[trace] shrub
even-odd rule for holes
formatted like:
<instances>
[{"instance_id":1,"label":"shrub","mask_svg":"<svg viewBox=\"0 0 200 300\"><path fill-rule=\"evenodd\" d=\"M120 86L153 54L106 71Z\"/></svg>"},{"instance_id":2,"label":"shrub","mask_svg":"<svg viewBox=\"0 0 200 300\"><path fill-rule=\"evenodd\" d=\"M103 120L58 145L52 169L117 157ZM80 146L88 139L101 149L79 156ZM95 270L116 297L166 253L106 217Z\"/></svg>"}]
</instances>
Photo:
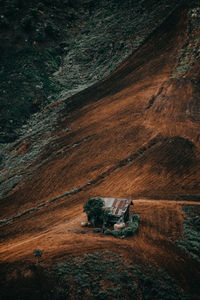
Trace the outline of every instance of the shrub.
<instances>
[{"instance_id":1,"label":"shrub","mask_svg":"<svg viewBox=\"0 0 200 300\"><path fill-rule=\"evenodd\" d=\"M86 212L88 219L93 225L102 223L103 221L103 209L104 203L102 199L100 198L92 198L88 200L84 206L84 212Z\"/></svg>"},{"instance_id":2,"label":"shrub","mask_svg":"<svg viewBox=\"0 0 200 300\"><path fill-rule=\"evenodd\" d=\"M41 2L39 2L38 5L38 9L40 10L44 10L45 8L44 4Z\"/></svg>"},{"instance_id":3,"label":"shrub","mask_svg":"<svg viewBox=\"0 0 200 300\"><path fill-rule=\"evenodd\" d=\"M39 14L37 9L32 9L31 8L30 13L34 18L36 18L40 15Z\"/></svg>"},{"instance_id":4,"label":"shrub","mask_svg":"<svg viewBox=\"0 0 200 300\"><path fill-rule=\"evenodd\" d=\"M37 42L43 42L45 40L46 36L44 31L43 28L39 27L41 28L36 29L35 35L34 38Z\"/></svg>"},{"instance_id":5,"label":"shrub","mask_svg":"<svg viewBox=\"0 0 200 300\"><path fill-rule=\"evenodd\" d=\"M97 233L101 232L101 228L95 228L94 227L93 232Z\"/></svg>"},{"instance_id":6,"label":"shrub","mask_svg":"<svg viewBox=\"0 0 200 300\"><path fill-rule=\"evenodd\" d=\"M39 249L35 249L33 252L34 256L37 257L41 257L42 255L42 251Z\"/></svg>"},{"instance_id":7,"label":"shrub","mask_svg":"<svg viewBox=\"0 0 200 300\"><path fill-rule=\"evenodd\" d=\"M126 236L124 237L132 236L133 235L133 231L131 227L127 227L122 230L122 235Z\"/></svg>"},{"instance_id":8,"label":"shrub","mask_svg":"<svg viewBox=\"0 0 200 300\"><path fill-rule=\"evenodd\" d=\"M199 233L200 227L200 216L194 214L199 214L198 209L195 205L193 206L183 206L183 210L186 212L188 219L187 217L184 221L183 228L183 235L176 243L180 249L184 250L185 251L189 254L196 260L199 262L200 260L199 254L200 252L200 237Z\"/></svg>"},{"instance_id":9,"label":"shrub","mask_svg":"<svg viewBox=\"0 0 200 300\"><path fill-rule=\"evenodd\" d=\"M137 214L133 214L132 219L133 222L139 222L139 215Z\"/></svg>"},{"instance_id":10,"label":"shrub","mask_svg":"<svg viewBox=\"0 0 200 300\"><path fill-rule=\"evenodd\" d=\"M130 226L134 232L135 233L137 231L139 223L138 225L138 222L132 222L130 225Z\"/></svg>"},{"instance_id":11,"label":"shrub","mask_svg":"<svg viewBox=\"0 0 200 300\"><path fill-rule=\"evenodd\" d=\"M112 230L111 234L115 237L118 238L121 236L121 231L119 230Z\"/></svg>"},{"instance_id":12,"label":"shrub","mask_svg":"<svg viewBox=\"0 0 200 300\"><path fill-rule=\"evenodd\" d=\"M27 1L25 0L15 0L14 2L13 0L15 7L22 8L25 6Z\"/></svg>"},{"instance_id":13,"label":"shrub","mask_svg":"<svg viewBox=\"0 0 200 300\"><path fill-rule=\"evenodd\" d=\"M21 25L24 30L28 32L32 31L33 29L33 17L31 16L27 16L23 18L21 22Z\"/></svg>"},{"instance_id":14,"label":"shrub","mask_svg":"<svg viewBox=\"0 0 200 300\"><path fill-rule=\"evenodd\" d=\"M132 236L134 235L138 228L138 222L134 221L136 222L128 222L128 227L124 228L122 231L122 233L125 237Z\"/></svg>"},{"instance_id":15,"label":"shrub","mask_svg":"<svg viewBox=\"0 0 200 300\"><path fill-rule=\"evenodd\" d=\"M112 231L110 229L106 229L104 232L105 235L112 235Z\"/></svg>"},{"instance_id":16,"label":"shrub","mask_svg":"<svg viewBox=\"0 0 200 300\"><path fill-rule=\"evenodd\" d=\"M52 24L51 23L47 23L45 27L45 31L47 35L52 36L54 36L56 34L56 30Z\"/></svg>"},{"instance_id":17,"label":"shrub","mask_svg":"<svg viewBox=\"0 0 200 300\"><path fill-rule=\"evenodd\" d=\"M42 252L40 249L35 249L33 252L34 255L37 260L37 263L39 263L39 259L41 258L43 253Z\"/></svg>"},{"instance_id":18,"label":"shrub","mask_svg":"<svg viewBox=\"0 0 200 300\"><path fill-rule=\"evenodd\" d=\"M1 17L0 15L0 28L4 28L8 27L9 23L7 19L2 15Z\"/></svg>"}]
</instances>

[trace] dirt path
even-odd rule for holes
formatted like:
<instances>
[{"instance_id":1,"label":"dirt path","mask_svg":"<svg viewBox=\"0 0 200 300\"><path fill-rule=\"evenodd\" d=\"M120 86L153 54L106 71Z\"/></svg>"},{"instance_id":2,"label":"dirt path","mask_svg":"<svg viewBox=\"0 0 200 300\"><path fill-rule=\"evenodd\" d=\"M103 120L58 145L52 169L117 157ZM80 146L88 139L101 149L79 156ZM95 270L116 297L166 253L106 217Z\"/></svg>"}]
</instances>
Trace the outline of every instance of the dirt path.
<instances>
[{"instance_id":1,"label":"dirt path","mask_svg":"<svg viewBox=\"0 0 200 300\"><path fill-rule=\"evenodd\" d=\"M66 253L79 251L77 247L77 243L82 245L83 248L94 249L94 241L103 244L107 240L113 246L120 243L118 240L111 237L101 236L94 234L92 228L81 228L81 222L86 220L86 216L82 211L82 205L78 205L71 218L66 218L65 222L62 220L57 223L45 228L39 232L38 231L34 232L20 234L13 238L2 240L0 248L0 260L4 261L11 260L11 261L21 259L25 257L31 258L33 249L40 248L46 253L50 253L54 256L58 252L66 251ZM182 220L181 205L200 205L200 202L159 200L139 199L134 201L133 211L139 213L141 218L140 233L137 238L143 246L150 240L156 237L163 241L169 239L174 239L181 233ZM135 242L128 239L123 245L128 244L128 247L132 247Z\"/></svg>"}]
</instances>

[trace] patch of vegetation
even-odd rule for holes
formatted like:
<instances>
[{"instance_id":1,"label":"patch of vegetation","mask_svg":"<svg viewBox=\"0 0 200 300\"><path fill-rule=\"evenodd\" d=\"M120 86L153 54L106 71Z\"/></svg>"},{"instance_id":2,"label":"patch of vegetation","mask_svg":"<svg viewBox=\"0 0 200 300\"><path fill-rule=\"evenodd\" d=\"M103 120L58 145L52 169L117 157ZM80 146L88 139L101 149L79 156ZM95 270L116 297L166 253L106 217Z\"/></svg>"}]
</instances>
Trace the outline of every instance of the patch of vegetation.
<instances>
[{"instance_id":1,"label":"patch of vegetation","mask_svg":"<svg viewBox=\"0 0 200 300\"><path fill-rule=\"evenodd\" d=\"M199 53L200 40L199 38L200 20L199 16L200 10L198 6L198 3L193 3L194 7L189 10L188 13L188 21L189 19L187 36L188 36L187 40L180 51L178 56L177 59L177 65L171 76L173 78L175 78L186 77L187 73L191 70L193 65L195 64L196 60L200 58Z\"/></svg>"},{"instance_id":2,"label":"patch of vegetation","mask_svg":"<svg viewBox=\"0 0 200 300\"><path fill-rule=\"evenodd\" d=\"M117 238L123 238L127 237L132 236L137 232L139 224L139 215L135 214L132 216L132 220L128 222L128 226L120 230L111 230L107 228L105 227L107 227L109 223L109 218L113 216L112 215L109 211L108 209L103 209L104 203L103 199L96 197L98 198L92 198L87 201L84 206L84 211L87 214L89 222L91 222L93 226L97 225L101 225L102 228L105 235L111 235ZM99 228L94 228L93 232L99 232L102 230Z\"/></svg>"},{"instance_id":3,"label":"patch of vegetation","mask_svg":"<svg viewBox=\"0 0 200 300\"><path fill-rule=\"evenodd\" d=\"M1 66L2 70L0 73L0 88L3 92L3 96L0 103L0 130L4 134L0 136L0 142L7 142L12 141L15 136L15 128L20 126L28 119L31 114L36 112L50 101L49 96L56 95L60 91L61 87L59 83L50 78L50 74L57 70L60 64L61 60L60 58L54 50L45 50L41 51L36 48L27 46L21 49L8 49L3 55L1 61Z\"/></svg>"},{"instance_id":4,"label":"patch of vegetation","mask_svg":"<svg viewBox=\"0 0 200 300\"><path fill-rule=\"evenodd\" d=\"M130 221L128 222L128 226L124 228L121 230L114 230L106 229L104 232L105 235L111 235L117 238L123 238L127 237L134 236L138 229L139 223L139 216L138 214L134 214L132 217L132 221Z\"/></svg>"},{"instance_id":5,"label":"patch of vegetation","mask_svg":"<svg viewBox=\"0 0 200 300\"><path fill-rule=\"evenodd\" d=\"M95 198L92 198L87 201L84 206L84 210L83 211L87 214L89 222L91 222L93 226L98 225L105 227L109 219L112 215L109 211L108 209L103 209L104 205L104 201L100 198L99 197Z\"/></svg>"},{"instance_id":6,"label":"patch of vegetation","mask_svg":"<svg viewBox=\"0 0 200 300\"><path fill-rule=\"evenodd\" d=\"M34 257L37 259L37 263L39 263L39 260L42 256L43 252L39 249L35 249L33 252Z\"/></svg>"},{"instance_id":7,"label":"patch of vegetation","mask_svg":"<svg viewBox=\"0 0 200 300\"><path fill-rule=\"evenodd\" d=\"M176 195L175 200L179 200L192 201L190 200L195 201L199 201L200 199L200 195L196 194L198 195L186 194L184 195Z\"/></svg>"},{"instance_id":8,"label":"patch of vegetation","mask_svg":"<svg viewBox=\"0 0 200 300\"><path fill-rule=\"evenodd\" d=\"M150 266L144 267L135 265L134 262L127 264L123 261L122 257L113 253L107 252L101 252L99 253L87 254L81 257L76 257L72 256L68 259L58 264L54 269L59 287L57 294L56 299L64 299L68 298L73 299L123 299L158 299L173 300L178 299L182 300L187 298L183 293L176 285L174 281L164 272L160 270L156 270Z\"/></svg>"},{"instance_id":9,"label":"patch of vegetation","mask_svg":"<svg viewBox=\"0 0 200 300\"><path fill-rule=\"evenodd\" d=\"M52 74L59 69L63 53L63 49L60 43L65 37L69 35L63 28L68 28L75 25L81 16L75 10L76 5L81 5L81 0L71 1L50 1L44 0L38 3L33 0L28 1L16 0L5 0L0 3L1 16L0 17L0 27L1 31L0 42L0 88L1 92L0 107L0 143L11 142L15 140L17 136L17 130L31 115L39 110L51 101L56 99L62 89L62 85L56 81ZM75 33L69 33L72 37Z\"/></svg>"},{"instance_id":10,"label":"patch of vegetation","mask_svg":"<svg viewBox=\"0 0 200 300\"><path fill-rule=\"evenodd\" d=\"M93 231L95 233L100 233L101 232L101 228L94 228Z\"/></svg>"},{"instance_id":11,"label":"patch of vegetation","mask_svg":"<svg viewBox=\"0 0 200 300\"><path fill-rule=\"evenodd\" d=\"M100 198L91 198L85 203L84 208L84 213L85 211L88 217L89 223L90 221L93 225L94 226L102 223L103 221L103 209L104 203L102 199Z\"/></svg>"},{"instance_id":12,"label":"patch of vegetation","mask_svg":"<svg viewBox=\"0 0 200 300\"><path fill-rule=\"evenodd\" d=\"M184 222L183 227L183 235L181 239L176 242L179 248L183 249L185 251L196 260L200 263L200 207L197 205L191 205L193 206L187 205L189 206L183 206L182 208L186 214L187 216Z\"/></svg>"}]
</instances>

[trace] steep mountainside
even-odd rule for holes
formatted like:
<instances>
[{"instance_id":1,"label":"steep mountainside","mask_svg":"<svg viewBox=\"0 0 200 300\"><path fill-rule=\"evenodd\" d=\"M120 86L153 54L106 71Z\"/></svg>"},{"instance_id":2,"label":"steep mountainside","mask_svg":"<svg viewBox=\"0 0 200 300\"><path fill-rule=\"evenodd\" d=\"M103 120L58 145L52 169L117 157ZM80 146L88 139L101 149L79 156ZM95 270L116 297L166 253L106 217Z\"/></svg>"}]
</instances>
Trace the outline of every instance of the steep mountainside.
<instances>
[{"instance_id":1,"label":"steep mountainside","mask_svg":"<svg viewBox=\"0 0 200 300\"><path fill-rule=\"evenodd\" d=\"M110 45L111 33L106 34L106 54L101 56L95 54L103 48L97 47L83 63L77 64L78 58L71 49L63 59L63 65L55 75L56 80L64 86L70 84L70 91L62 91L58 100L46 105L42 111L34 115L21 132L21 136L15 142L2 146L1 192L0 211L1 241L1 260L9 264L2 266L14 272L12 263L26 259L28 264L31 260L33 249L42 249L44 253L44 265L71 254L75 256L97 251L106 250L123 254L126 260L131 260L146 266L150 264L159 269L164 269L189 296L188 299L198 299L200 270L199 261L199 242L191 240L196 236L194 232L199 225L200 175L200 103L200 76L199 72L200 52L200 7L195 3L189 7L185 4L178 4L165 19L163 15L163 5L159 6L162 23L152 32L153 25L137 45L130 46L134 38L128 35L125 39L129 39L128 46ZM80 222L84 220L83 205L88 198L95 196L133 198L135 205L133 210L140 214L141 222L137 236L126 240L115 239L109 236L98 236L90 231L81 230ZM86 29L99 16L96 46L101 44L99 37L103 34L100 20L105 12L101 6L91 8L91 18L85 26L84 32L75 39L77 49L91 46L94 38ZM146 24L152 24L152 19L157 8L157 1L140 1L140 6L153 11ZM26 277L27 270L19 264L20 276L12 277L12 280ZM134 51L116 69L118 57L127 57L131 46ZM190 205L195 207L198 216L186 214ZM110 56L114 65L107 70ZM141 299L142 291L138 290L136 299ZM193 230L193 236L188 237L189 230ZM105 78L101 69L106 66ZM138 31L143 29L138 21ZM184 220L191 217L184 227ZM30 278L36 276L33 269ZM85 42L84 34L90 38ZM116 20L116 10L112 17ZM85 48L85 56L90 49ZM84 78L78 77L81 73ZM82 90L76 94L77 89ZM69 72L69 77L64 76Z\"/></svg>"},{"instance_id":2,"label":"steep mountainside","mask_svg":"<svg viewBox=\"0 0 200 300\"><path fill-rule=\"evenodd\" d=\"M17 0L5 0L0 3L1 14L0 25L1 30L0 43L0 60L1 64L0 79L1 98L0 107L0 144L14 141L19 136L19 129L29 118L33 114L39 111L49 104L62 97L66 98L80 90L107 76L114 69L143 42L146 37L167 17L177 4L179 0L151 1L142 1L128 0L124 1L104 0L99 1L89 0L55 0L46 0L39 2L32 0L27 1Z\"/></svg>"}]
</instances>

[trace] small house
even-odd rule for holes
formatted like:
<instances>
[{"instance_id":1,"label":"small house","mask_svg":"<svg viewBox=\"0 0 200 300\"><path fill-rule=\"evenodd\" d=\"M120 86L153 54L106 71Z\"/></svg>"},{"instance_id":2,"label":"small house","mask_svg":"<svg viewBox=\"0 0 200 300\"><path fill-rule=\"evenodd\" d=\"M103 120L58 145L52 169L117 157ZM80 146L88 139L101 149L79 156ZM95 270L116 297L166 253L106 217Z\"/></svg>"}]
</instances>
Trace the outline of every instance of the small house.
<instances>
[{"instance_id":1,"label":"small house","mask_svg":"<svg viewBox=\"0 0 200 300\"><path fill-rule=\"evenodd\" d=\"M108 210L109 211L111 215L107 223L114 224L118 222L127 222L129 219L129 209L130 205L133 205L133 203L131 199L112 198L104 198L100 197L103 201L104 202L104 206L103 208Z\"/></svg>"}]
</instances>

